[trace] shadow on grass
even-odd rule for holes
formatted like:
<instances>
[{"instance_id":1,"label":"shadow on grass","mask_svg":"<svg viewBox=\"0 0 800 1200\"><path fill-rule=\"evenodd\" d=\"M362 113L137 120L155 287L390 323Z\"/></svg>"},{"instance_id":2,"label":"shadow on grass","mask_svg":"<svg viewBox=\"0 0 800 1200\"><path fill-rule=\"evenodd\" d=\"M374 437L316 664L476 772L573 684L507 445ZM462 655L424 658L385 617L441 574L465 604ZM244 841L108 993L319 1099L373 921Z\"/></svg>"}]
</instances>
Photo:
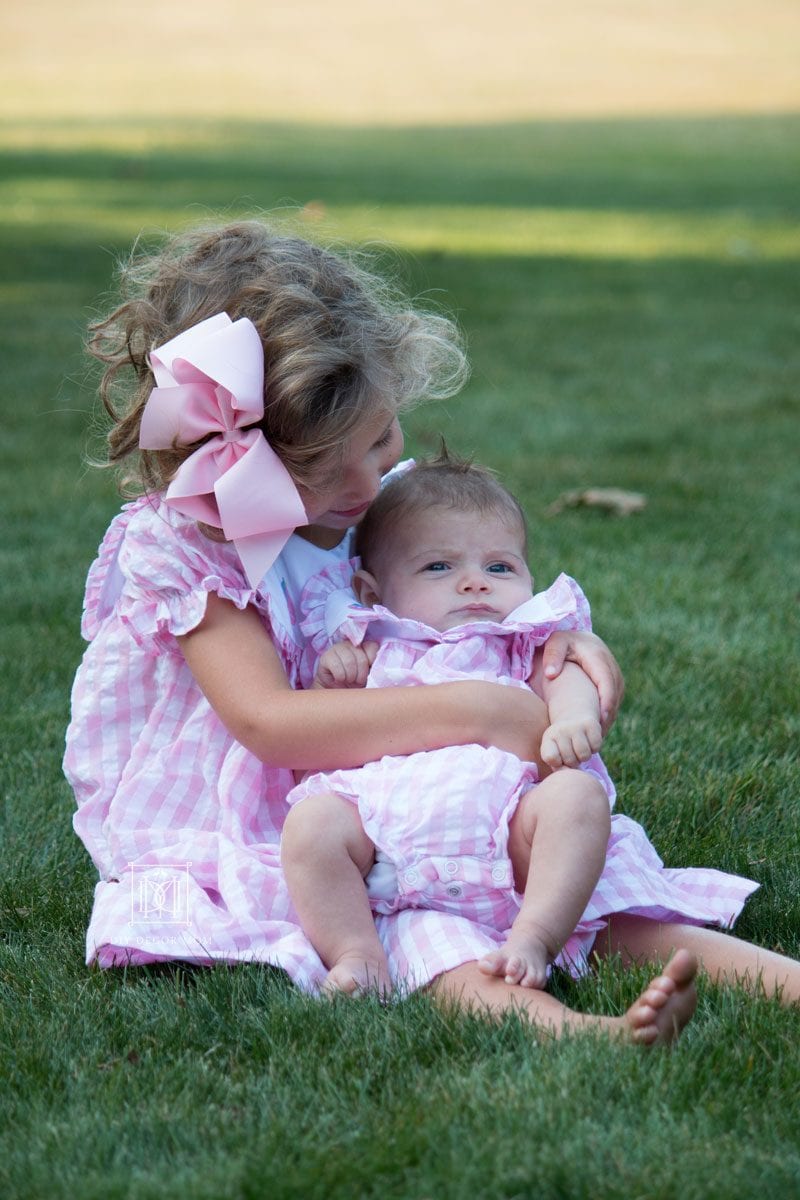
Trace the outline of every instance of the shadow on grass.
<instances>
[{"instance_id":1,"label":"shadow on grass","mask_svg":"<svg viewBox=\"0 0 800 1200\"><path fill-rule=\"evenodd\" d=\"M6 149L0 156L0 181L61 181L72 185L93 184L110 204L151 206L156 188L159 207L173 212L193 203L218 208L244 200L268 208L280 203L459 205L523 206L680 212L734 209L756 215L796 213L799 207L800 115L580 121L546 121L497 125L393 128L295 125L250 122L113 124L29 124L37 139L51 142L45 149ZM59 148L61 138L71 141L73 149Z\"/></svg>"}]
</instances>

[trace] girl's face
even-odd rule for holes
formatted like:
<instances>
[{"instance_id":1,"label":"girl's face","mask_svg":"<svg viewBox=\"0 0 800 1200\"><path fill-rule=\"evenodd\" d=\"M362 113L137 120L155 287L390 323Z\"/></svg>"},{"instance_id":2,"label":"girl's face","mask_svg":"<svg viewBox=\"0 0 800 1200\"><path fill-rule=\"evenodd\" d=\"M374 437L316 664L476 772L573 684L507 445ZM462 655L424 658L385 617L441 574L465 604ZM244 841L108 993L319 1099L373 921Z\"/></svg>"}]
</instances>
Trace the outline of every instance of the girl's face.
<instances>
[{"instance_id":1,"label":"girl's face","mask_svg":"<svg viewBox=\"0 0 800 1200\"><path fill-rule=\"evenodd\" d=\"M339 476L334 487L326 491L315 491L303 486L297 487L309 518L309 525L297 531L311 542L325 548L338 545L347 529L359 522L379 491L382 478L399 460L404 444L403 436L396 416L384 409L376 412L351 439L344 458Z\"/></svg>"}]
</instances>

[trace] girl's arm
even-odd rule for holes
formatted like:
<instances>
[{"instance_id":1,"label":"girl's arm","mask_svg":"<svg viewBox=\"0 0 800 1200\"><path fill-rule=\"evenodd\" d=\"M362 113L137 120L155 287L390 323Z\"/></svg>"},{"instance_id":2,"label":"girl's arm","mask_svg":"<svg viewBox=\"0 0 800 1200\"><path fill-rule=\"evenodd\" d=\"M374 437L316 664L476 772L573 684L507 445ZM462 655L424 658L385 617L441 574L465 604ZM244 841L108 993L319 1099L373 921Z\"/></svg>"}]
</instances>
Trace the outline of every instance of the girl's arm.
<instances>
[{"instance_id":1,"label":"girl's arm","mask_svg":"<svg viewBox=\"0 0 800 1200\"><path fill-rule=\"evenodd\" d=\"M593 633L586 631L561 631L551 635L544 647L544 679L551 680L557 678L568 660L578 665L596 688L599 699L602 731L605 735L613 723L624 694L624 681L619 667L613 655L603 641Z\"/></svg>"},{"instance_id":2,"label":"girl's arm","mask_svg":"<svg viewBox=\"0 0 800 1200\"><path fill-rule=\"evenodd\" d=\"M187 663L207 699L231 734L254 754L271 765L307 769L331 769L362 764L387 754L400 755L452 745L475 743L509 750L525 760L539 761L539 745L548 720L546 706L532 691L484 682L461 682L422 687L293 691L259 615L252 609L241 610L211 593L204 619L193 631L177 639Z\"/></svg>"}]
</instances>

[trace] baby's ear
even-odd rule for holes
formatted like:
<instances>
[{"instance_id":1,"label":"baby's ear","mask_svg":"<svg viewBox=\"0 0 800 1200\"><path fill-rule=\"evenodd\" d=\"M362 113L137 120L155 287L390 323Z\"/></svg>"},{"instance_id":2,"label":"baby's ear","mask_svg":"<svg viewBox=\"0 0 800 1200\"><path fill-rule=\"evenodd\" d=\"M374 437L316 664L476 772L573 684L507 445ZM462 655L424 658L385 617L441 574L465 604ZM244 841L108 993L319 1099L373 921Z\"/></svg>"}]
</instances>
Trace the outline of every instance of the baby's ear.
<instances>
[{"instance_id":1,"label":"baby's ear","mask_svg":"<svg viewBox=\"0 0 800 1200\"><path fill-rule=\"evenodd\" d=\"M354 574L352 580L353 591L361 604L367 607L372 607L381 601L377 582L374 576L363 568L359 568Z\"/></svg>"}]
</instances>

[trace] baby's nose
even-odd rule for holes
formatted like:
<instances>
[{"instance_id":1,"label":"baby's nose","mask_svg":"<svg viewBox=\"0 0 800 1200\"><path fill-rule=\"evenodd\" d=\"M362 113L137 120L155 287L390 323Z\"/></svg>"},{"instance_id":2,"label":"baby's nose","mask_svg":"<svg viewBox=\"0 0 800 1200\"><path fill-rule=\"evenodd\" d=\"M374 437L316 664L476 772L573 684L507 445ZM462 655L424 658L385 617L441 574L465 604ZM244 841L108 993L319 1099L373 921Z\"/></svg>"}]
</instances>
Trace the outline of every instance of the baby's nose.
<instances>
[{"instance_id":1,"label":"baby's nose","mask_svg":"<svg viewBox=\"0 0 800 1200\"><path fill-rule=\"evenodd\" d=\"M489 585L488 581L481 571L468 571L463 574L461 582L462 589L465 591L489 591Z\"/></svg>"}]
</instances>

